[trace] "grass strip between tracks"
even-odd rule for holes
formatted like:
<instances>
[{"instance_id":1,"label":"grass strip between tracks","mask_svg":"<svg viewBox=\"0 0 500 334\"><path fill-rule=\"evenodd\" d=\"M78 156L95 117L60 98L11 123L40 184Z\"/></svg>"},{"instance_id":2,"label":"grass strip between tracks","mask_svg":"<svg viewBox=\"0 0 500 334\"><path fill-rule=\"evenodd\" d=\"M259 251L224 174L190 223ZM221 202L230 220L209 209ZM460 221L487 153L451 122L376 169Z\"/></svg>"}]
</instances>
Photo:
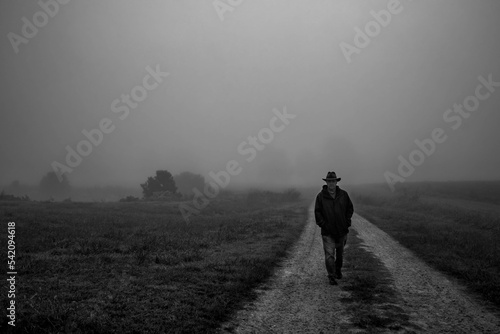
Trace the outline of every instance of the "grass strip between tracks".
<instances>
[{"instance_id":1,"label":"grass strip between tracks","mask_svg":"<svg viewBox=\"0 0 500 334\"><path fill-rule=\"evenodd\" d=\"M386 269L383 263L366 248L354 229L351 229L348 238L348 247L346 251L344 263L344 278L339 280L341 289L349 292L350 296L341 298L341 302L346 306L347 313L351 315L351 323L356 327L360 329L366 330L370 333L386 332L388 330L398 330L409 327L409 317L405 312L398 304L400 298L399 294L394 288L390 272Z\"/></svg>"}]
</instances>

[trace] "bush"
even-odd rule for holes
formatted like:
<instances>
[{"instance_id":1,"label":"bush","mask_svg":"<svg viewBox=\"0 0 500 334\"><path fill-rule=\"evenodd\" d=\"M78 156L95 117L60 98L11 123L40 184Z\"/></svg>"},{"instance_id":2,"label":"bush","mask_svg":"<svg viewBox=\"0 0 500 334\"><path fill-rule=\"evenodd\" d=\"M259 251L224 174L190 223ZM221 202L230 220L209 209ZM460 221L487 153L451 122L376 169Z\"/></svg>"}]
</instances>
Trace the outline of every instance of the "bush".
<instances>
[{"instance_id":1,"label":"bush","mask_svg":"<svg viewBox=\"0 0 500 334\"><path fill-rule=\"evenodd\" d=\"M119 202L136 202L141 200L137 197L131 196L130 195L128 196L120 199Z\"/></svg>"},{"instance_id":2,"label":"bush","mask_svg":"<svg viewBox=\"0 0 500 334\"><path fill-rule=\"evenodd\" d=\"M8 194L5 194L3 190L2 191L0 194L0 200L9 201L31 201L31 199L26 195L20 197Z\"/></svg>"},{"instance_id":3,"label":"bush","mask_svg":"<svg viewBox=\"0 0 500 334\"><path fill-rule=\"evenodd\" d=\"M178 193L173 193L169 191L159 191L157 192L153 192L151 196L144 198L144 200L149 201L172 201L179 200L182 198L182 194Z\"/></svg>"},{"instance_id":4,"label":"bush","mask_svg":"<svg viewBox=\"0 0 500 334\"><path fill-rule=\"evenodd\" d=\"M175 182L171 173L166 170L157 170L155 177L148 177L147 181L141 185L143 192L144 198L151 198L155 193L159 193L170 192L173 194L177 193L177 188Z\"/></svg>"}]
</instances>

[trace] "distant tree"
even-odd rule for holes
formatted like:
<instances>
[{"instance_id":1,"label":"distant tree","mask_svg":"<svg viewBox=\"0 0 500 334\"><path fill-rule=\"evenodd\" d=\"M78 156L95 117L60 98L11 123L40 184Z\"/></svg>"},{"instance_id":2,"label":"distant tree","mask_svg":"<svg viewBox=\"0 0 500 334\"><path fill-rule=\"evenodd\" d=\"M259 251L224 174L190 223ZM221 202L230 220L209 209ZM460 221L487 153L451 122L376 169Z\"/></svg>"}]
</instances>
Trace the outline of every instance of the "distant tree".
<instances>
[{"instance_id":1,"label":"distant tree","mask_svg":"<svg viewBox=\"0 0 500 334\"><path fill-rule=\"evenodd\" d=\"M54 171L50 171L44 176L42 178L39 184L39 188L41 193L45 196L56 198L60 199L69 195L71 191L71 187L65 173L62 175L62 179L60 182L57 175Z\"/></svg>"},{"instance_id":2,"label":"distant tree","mask_svg":"<svg viewBox=\"0 0 500 334\"><path fill-rule=\"evenodd\" d=\"M141 185L144 197L148 198L152 197L154 193L161 192L169 192L173 194L177 193L177 188L174 180L170 172L166 170L157 170L156 175L152 177L148 177L146 182Z\"/></svg>"},{"instance_id":3,"label":"distant tree","mask_svg":"<svg viewBox=\"0 0 500 334\"><path fill-rule=\"evenodd\" d=\"M193 195L193 188L197 188L201 191L203 191L205 185L205 181L204 176L186 171L174 176L175 183L179 191L182 195L189 196Z\"/></svg>"}]
</instances>

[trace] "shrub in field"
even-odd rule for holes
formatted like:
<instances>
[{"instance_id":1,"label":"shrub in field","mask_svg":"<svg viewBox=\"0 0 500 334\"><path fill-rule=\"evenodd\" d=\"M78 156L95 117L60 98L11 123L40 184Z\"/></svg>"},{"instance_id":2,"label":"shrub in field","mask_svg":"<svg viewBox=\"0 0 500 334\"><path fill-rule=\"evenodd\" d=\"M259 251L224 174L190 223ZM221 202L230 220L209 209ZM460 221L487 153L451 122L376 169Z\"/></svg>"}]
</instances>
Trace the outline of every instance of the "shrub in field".
<instances>
[{"instance_id":1,"label":"shrub in field","mask_svg":"<svg viewBox=\"0 0 500 334\"><path fill-rule=\"evenodd\" d=\"M149 197L144 199L147 201L171 201L178 200L182 198L182 195L179 193L173 193L169 191L156 191L158 192L153 192L153 194Z\"/></svg>"},{"instance_id":2,"label":"shrub in field","mask_svg":"<svg viewBox=\"0 0 500 334\"><path fill-rule=\"evenodd\" d=\"M128 196L120 199L119 202L136 202L141 200L137 197L131 196L130 195Z\"/></svg>"},{"instance_id":3,"label":"shrub in field","mask_svg":"<svg viewBox=\"0 0 500 334\"><path fill-rule=\"evenodd\" d=\"M0 200L9 201L30 201L31 199L26 195L20 197L4 193L3 189L2 192L0 194Z\"/></svg>"},{"instance_id":4,"label":"shrub in field","mask_svg":"<svg viewBox=\"0 0 500 334\"><path fill-rule=\"evenodd\" d=\"M148 177L147 181L141 185L143 190L143 194L144 198L151 198L155 192L170 192L174 195L177 191L177 188L175 182L171 173L166 170L157 170L156 175L152 177Z\"/></svg>"}]
</instances>

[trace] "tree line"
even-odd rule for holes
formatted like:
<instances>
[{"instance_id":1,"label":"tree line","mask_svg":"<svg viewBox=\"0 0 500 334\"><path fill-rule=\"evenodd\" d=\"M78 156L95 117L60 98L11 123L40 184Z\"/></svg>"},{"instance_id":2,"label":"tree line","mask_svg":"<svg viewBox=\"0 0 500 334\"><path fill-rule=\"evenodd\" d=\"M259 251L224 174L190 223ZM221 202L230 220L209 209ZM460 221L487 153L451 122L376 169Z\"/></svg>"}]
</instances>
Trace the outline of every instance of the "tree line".
<instances>
[{"instance_id":1,"label":"tree line","mask_svg":"<svg viewBox=\"0 0 500 334\"><path fill-rule=\"evenodd\" d=\"M143 199L170 199L192 197L194 188L202 189L205 185L205 180L202 175L186 171L180 173L174 176L167 170L157 170L154 175L146 178L145 182L139 185L142 191ZM53 170L43 176L40 181L35 187L39 196L45 199L58 200L69 199L75 189L71 184L66 174L61 175L61 181ZM13 200L19 198L8 194L15 194L19 195L29 190L33 190L32 186L27 186L23 185L17 180L16 180L2 190L2 194L0 200ZM128 200L138 200L140 199L129 195ZM28 196L24 196L22 200L29 200Z\"/></svg>"}]
</instances>

